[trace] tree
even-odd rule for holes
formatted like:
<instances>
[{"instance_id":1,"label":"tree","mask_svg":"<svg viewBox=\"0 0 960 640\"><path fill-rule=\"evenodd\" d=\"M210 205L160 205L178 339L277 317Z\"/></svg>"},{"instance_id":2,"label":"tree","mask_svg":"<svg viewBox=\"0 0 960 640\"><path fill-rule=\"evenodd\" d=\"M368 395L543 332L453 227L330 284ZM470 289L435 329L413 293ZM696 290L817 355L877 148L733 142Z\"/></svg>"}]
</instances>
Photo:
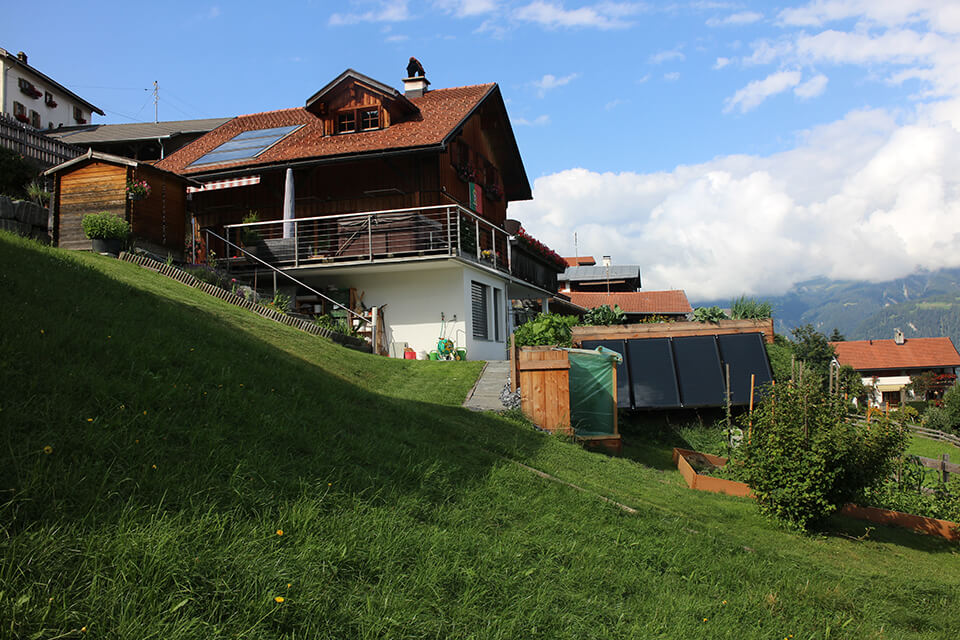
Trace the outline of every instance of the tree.
<instances>
[{"instance_id":1,"label":"tree","mask_svg":"<svg viewBox=\"0 0 960 640\"><path fill-rule=\"evenodd\" d=\"M915 397L922 400L926 399L928 392L935 388L937 374L931 371L925 371L910 377L912 381L904 388L908 391L912 392Z\"/></svg>"},{"instance_id":2,"label":"tree","mask_svg":"<svg viewBox=\"0 0 960 640\"><path fill-rule=\"evenodd\" d=\"M9 196L16 199L22 199L27 196L26 187L38 174L37 168L19 154L10 149L0 147L0 194Z\"/></svg>"},{"instance_id":3,"label":"tree","mask_svg":"<svg viewBox=\"0 0 960 640\"><path fill-rule=\"evenodd\" d=\"M814 328L811 323L792 330L793 342L793 348L796 359L804 363L806 370L815 372L826 381L830 364L835 357L835 351L825 336Z\"/></svg>"},{"instance_id":4,"label":"tree","mask_svg":"<svg viewBox=\"0 0 960 640\"><path fill-rule=\"evenodd\" d=\"M841 342L845 341L845 336L839 332L838 328L835 327L827 341L832 342Z\"/></svg>"}]
</instances>

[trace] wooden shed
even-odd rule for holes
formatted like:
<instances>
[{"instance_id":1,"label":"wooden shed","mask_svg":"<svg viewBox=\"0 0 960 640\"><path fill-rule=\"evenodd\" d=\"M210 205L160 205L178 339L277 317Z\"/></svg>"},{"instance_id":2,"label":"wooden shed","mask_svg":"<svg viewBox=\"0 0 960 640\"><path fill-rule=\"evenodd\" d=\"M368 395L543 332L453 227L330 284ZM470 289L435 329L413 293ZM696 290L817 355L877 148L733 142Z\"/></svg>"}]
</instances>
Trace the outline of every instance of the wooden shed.
<instances>
[{"instance_id":1,"label":"wooden shed","mask_svg":"<svg viewBox=\"0 0 960 640\"><path fill-rule=\"evenodd\" d=\"M122 217L129 222L136 244L161 255L169 254L181 259L184 248L188 217L186 186L198 184L193 180L139 161L90 150L85 154L50 169L44 173L54 177L55 187L53 203L54 215L53 239L56 245L68 249L89 250L92 244L83 234L81 222L84 215L106 211ZM127 197L127 184L132 181L146 181L150 187L150 195L138 201Z\"/></svg>"}]
</instances>

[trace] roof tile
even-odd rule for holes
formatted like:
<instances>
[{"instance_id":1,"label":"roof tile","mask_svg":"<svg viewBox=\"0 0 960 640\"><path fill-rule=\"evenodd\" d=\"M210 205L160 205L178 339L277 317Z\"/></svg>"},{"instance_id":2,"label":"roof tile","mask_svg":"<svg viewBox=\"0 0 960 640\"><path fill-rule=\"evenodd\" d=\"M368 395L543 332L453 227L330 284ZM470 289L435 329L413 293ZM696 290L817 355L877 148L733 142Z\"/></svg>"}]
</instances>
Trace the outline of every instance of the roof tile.
<instances>
[{"instance_id":1,"label":"roof tile","mask_svg":"<svg viewBox=\"0 0 960 640\"><path fill-rule=\"evenodd\" d=\"M960 367L960 355L949 337L938 337L934 338L909 338L901 345L897 345L894 340L874 340L834 342L830 343L835 349L838 362L842 365L848 365L857 370L925 368L942 367Z\"/></svg>"},{"instance_id":2,"label":"roof tile","mask_svg":"<svg viewBox=\"0 0 960 640\"><path fill-rule=\"evenodd\" d=\"M610 306L617 305L626 313L669 314L683 314L693 312L683 289L663 291L617 292L606 293L580 292L566 292L573 303L585 308L591 309L605 304Z\"/></svg>"}]
</instances>

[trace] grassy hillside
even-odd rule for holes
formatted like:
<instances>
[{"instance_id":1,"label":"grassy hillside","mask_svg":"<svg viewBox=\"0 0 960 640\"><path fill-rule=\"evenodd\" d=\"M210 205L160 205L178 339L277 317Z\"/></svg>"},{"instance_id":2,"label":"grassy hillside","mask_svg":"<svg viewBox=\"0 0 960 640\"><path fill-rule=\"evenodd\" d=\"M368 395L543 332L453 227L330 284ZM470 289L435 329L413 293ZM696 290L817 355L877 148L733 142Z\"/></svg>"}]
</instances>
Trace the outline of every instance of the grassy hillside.
<instances>
[{"instance_id":1,"label":"grassy hillside","mask_svg":"<svg viewBox=\"0 0 960 640\"><path fill-rule=\"evenodd\" d=\"M778 529L758 516L750 501L690 492L656 451L645 464L596 455L507 419L465 411L458 406L479 371L479 364L396 361L354 352L250 314L132 265L101 257L44 249L0 233L0 539L0 637L31 638L714 638L939 638L960 636L960 565L957 548L935 539L838 520L833 534L804 538ZM517 461L634 507L631 515L587 493L535 476Z\"/></svg>"}]
</instances>

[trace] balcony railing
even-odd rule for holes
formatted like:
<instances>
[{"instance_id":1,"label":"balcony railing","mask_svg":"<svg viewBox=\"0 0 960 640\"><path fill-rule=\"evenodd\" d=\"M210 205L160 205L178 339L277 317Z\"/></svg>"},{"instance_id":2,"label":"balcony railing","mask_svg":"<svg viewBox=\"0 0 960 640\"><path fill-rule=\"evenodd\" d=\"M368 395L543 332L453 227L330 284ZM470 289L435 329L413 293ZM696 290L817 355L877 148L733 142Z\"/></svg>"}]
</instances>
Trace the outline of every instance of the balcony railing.
<instances>
[{"instance_id":1,"label":"balcony railing","mask_svg":"<svg viewBox=\"0 0 960 640\"><path fill-rule=\"evenodd\" d=\"M418 260L447 256L467 259L511 274L511 251L508 234L502 229L458 205L439 205L419 208L403 209L227 225L224 229L227 239L268 263L284 267L338 265ZM228 252L219 255L232 255Z\"/></svg>"}]
</instances>

